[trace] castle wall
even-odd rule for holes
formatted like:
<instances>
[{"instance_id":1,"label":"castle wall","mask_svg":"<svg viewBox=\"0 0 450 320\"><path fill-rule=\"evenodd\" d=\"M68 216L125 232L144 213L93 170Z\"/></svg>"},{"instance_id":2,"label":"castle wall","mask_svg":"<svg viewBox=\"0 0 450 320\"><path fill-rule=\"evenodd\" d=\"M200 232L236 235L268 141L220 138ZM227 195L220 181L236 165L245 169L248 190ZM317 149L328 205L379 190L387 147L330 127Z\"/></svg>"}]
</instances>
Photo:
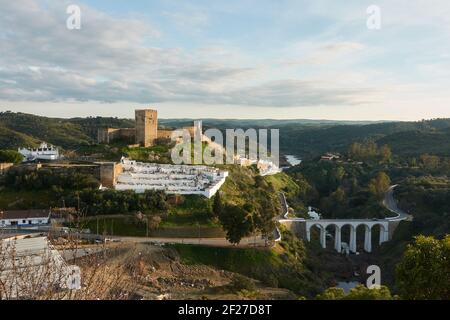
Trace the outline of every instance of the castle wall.
<instances>
[{"instance_id":1,"label":"castle wall","mask_svg":"<svg viewBox=\"0 0 450 320\"><path fill-rule=\"evenodd\" d=\"M105 143L107 144L112 142L116 140L123 140L130 141L130 142L135 140L136 131L135 128L100 128L98 131L97 137L98 143Z\"/></svg>"},{"instance_id":2,"label":"castle wall","mask_svg":"<svg viewBox=\"0 0 450 320\"><path fill-rule=\"evenodd\" d=\"M172 132L175 130L167 129L158 129L157 134L158 139L163 138L167 139L171 139Z\"/></svg>"}]
</instances>

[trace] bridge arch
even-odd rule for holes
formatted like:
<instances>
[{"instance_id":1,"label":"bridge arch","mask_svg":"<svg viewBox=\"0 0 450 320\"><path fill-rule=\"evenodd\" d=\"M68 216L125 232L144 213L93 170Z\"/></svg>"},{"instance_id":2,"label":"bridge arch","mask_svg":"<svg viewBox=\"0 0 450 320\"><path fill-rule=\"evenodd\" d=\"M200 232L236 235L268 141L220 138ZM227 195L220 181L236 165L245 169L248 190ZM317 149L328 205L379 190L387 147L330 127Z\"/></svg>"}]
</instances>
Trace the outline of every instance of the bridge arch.
<instances>
[{"instance_id":1,"label":"bridge arch","mask_svg":"<svg viewBox=\"0 0 450 320\"><path fill-rule=\"evenodd\" d=\"M382 220L380 221L348 219L350 220L330 219L325 219L321 220L306 220L306 237L308 241L311 241L311 233L314 226L319 229L320 233L319 237L322 248L326 248L327 242L327 233L333 235L334 243L334 247L336 251L341 252L342 248L342 230L348 230L349 234L349 241L348 239L349 250L353 253L357 253L357 236L361 235L363 239L363 250L367 252L372 252L372 229L379 229L379 245L388 240L389 236L388 229L388 221ZM361 228L363 231L363 236L360 232Z\"/></svg>"},{"instance_id":2,"label":"bridge arch","mask_svg":"<svg viewBox=\"0 0 450 320\"><path fill-rule=\"evenodd\" d=\"M322 247L322 248L326 248L326 226L318 222L317 223L313 223L308 226L306 231L307 237L308 242L311 242L312 235L314 232L314 228L315 226L318 230L319 228L319 240Z\"/></svg>"}]
</instances>

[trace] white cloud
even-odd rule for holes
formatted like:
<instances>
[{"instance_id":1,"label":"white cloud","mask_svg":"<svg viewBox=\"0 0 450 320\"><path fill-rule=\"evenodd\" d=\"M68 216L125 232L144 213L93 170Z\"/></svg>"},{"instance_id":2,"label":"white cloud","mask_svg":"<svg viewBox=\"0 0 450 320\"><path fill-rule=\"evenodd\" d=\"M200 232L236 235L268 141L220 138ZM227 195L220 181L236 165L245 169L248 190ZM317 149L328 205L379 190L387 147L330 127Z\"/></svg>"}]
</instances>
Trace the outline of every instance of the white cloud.
<instances>
[{"instance_id":1,"label":"white cloud","mask_svg":"<svg viewBox=\"0 0 450 320\"><path fill-rule=\"evenodd\" d=\"M268 67L253 63L232 65L229 59L219 59L219 55L230 54L229 50L212 47L199 49L199 55L176 48L162 49L151 45L151 40L161 36L161 32L147 23L134 19L117 19L82 5L82 30L66 30L65 25L65 8L68 2L50 2L45 6L39 1L27 0L19 2L4 2L0 14L0 36L6 39L0 50L0 96L2 100L20 101L24 100L39 101L66 101L70 100L107 102L126 101L138 103L163 102L167 101L208 103L212 105L221 103L253 106L293 106L334 104L354 104L365 99L358 96L364 93L357 89L344 89L331 85L326 88L318 81L274 79L267 73ZM346 42L340 42L320 48L327 56L362 49L361 44ZM170 16L182 24L200 27L208 23L207 17L203 15L184 17L174 13ZM208 50L213 55L207 55Z\"/></svg>"}]
</instances>

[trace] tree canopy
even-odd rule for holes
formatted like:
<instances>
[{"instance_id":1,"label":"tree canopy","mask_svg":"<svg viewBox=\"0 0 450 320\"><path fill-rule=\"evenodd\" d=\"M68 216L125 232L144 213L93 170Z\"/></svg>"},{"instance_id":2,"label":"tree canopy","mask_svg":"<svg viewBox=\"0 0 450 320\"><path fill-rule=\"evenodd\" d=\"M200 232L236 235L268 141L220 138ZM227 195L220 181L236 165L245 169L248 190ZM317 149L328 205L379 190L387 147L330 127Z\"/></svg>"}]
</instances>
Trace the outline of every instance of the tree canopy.
<instances>
[{"instance_id":1,"label":"tree canopy","mask_svg":"<svg viewBox=\"0 0 450 320\"><path fill-rule=\"evenodd\" d=\"M418 300L429 299L442 299L446 300L450 299L450 235L448 235L441 240L428 236L418 235L413 243L409 244L400 263L396 267L396 282L402 298Z\"/></svg>"},{"instance_id":2,"label":"tree canopy","mask_svg":"<svg viewBox=\"0 0 450 320\"><path fill-rule=\"evenodd\" d=\"M12 163L16 164L21 162L23 160L23 156L18 152L14 150L0 150L0 162Z\"/></svg>"}]
</instances>

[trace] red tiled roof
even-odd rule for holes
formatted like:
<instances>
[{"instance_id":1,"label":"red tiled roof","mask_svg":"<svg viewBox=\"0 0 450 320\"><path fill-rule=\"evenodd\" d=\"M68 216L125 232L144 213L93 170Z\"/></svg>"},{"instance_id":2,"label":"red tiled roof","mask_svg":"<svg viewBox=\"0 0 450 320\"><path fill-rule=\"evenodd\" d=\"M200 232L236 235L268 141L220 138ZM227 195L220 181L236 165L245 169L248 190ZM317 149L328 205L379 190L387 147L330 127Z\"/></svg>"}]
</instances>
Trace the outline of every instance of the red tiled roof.
<instances>
[{"instance_id":1,"label":"red tiled roof","mask_svg":"<svg viewBox=\"0 0 450 320\"><path fill-rule=\"evenodd\" d=\"M38 218L45 218L49 217L49 211L47 210L10 210L8 211L0 211L0 219L19 219Z\"/></svg>"}]
</instances>

